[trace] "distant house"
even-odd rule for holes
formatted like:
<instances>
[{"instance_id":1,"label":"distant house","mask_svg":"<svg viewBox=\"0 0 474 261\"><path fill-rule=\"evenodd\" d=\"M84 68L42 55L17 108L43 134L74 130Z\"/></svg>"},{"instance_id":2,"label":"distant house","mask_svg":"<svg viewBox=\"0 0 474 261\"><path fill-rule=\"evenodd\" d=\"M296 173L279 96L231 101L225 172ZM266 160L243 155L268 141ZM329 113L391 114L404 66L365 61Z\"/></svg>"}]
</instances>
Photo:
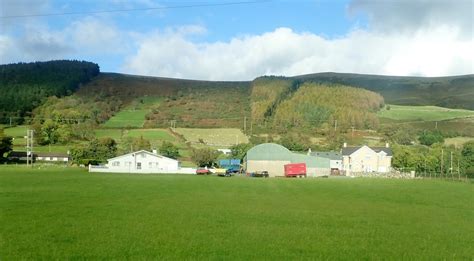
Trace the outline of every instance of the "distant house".
<instances>
[{"instance_id":1,"label":"distant house","mask_svg":"<svg viewBox=\"0 0 474 261\"><path fill-rule=\"evenodd\" d=\"M385 173L391 171L391 161L393 154L392 150L389 147L388 142L385 147L369 147L365 145L356 147L347 147L346 143L342 149L342 168L346 173L346 175L350 175L351 172L376 172Z\"/></svg>"},{"instance_id":2,"label":"distant house","mask_svg":"<svg viewBox=\"0 0 474 261\"><path fill-rule=\"evenodd\" d=\"M173 159L157 154L156 151L152 152L141 150L112 158L107 160L107 164L103 166L89 166L89 172L100 172L123 173L177 173L190 174L195 173L195 169L187 168L181 168L178 160Z\"/></svg>"},{"instance_id":3,"label":"distant house","mask_svg":"<svg viewBox=\"0 0 474 261\"><path fill-rule=\"evenodd\" d=\"M232 151L230 150L232 149L218 149L216 150L224 154L225 155L230 155Z\"/></svg>"},{"instance_id":4,"label":"distant house","mask_svg":"<svg viewBox=\"0 0 474 261\"><path fill-rule=\"evenodd\" d=\"M47 152L40 152L36 153L33 153L33 161L38 162L61 162L65 163L69 162L69 156L67 153ZM26 162L27 156L26 158L27 153L23 151L11 151L8 156L8 160L13 161L22 162Z\"/></svg>"},{"instance_id":5,"label":"distant house","mask_svg":"<svg viewBox=\"0 0 474 261\"><path fill-rule=\"evenodd\" d=\"M36 154L34 154L35 161L52 162L63 162L67 163L69 160L69 155L66 153L46 152L39 152Z\"/></svg>"},{"instance_id":6,"label":"distant house","mask_svg":"<svg viewBox=\"0 0 474 261\"><path fill-rule=\"evenodd\" d=\"M305 163L307 168L307 176L310 177L325 176L330 174L330 160L327 158L296 153L292 152L286 148L278 144L270 143L264 143L256 146L250 149L245 156L243 164L244 166L244 170L248 173L263 171L268 171L270 177L284 176L284 165L291 163Z\"/></svg>"}]
</instances>

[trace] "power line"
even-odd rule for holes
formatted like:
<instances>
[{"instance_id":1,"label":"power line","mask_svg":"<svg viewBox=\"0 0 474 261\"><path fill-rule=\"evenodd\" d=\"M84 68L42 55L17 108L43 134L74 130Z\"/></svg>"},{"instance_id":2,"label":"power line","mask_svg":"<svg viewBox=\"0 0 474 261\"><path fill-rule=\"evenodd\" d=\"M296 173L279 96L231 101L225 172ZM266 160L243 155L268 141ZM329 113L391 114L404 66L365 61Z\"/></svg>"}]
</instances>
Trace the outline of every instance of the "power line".
<instances>
[{"instance_id":1,"label":"power line","mask_svg":"<svg viewBox=\"0 0 474 261\"><path fill-rule=\"evenodd\" d=\"M179 9L189 8L204 7L229 6L241 5L256 4L270 2L273 0L256 0L254 1L241 1L237 2L215 3L205 3L184 5L166 6L157 7L137 8L124 9L106 10L93 11L75 12L50 13L40 14L13 15L7 16L0 16L1 19L24 18L33 17L63 16L70 15L95 14L112 13L127 12L150 11L156 10Z\"/></svg>"}]
</instances>

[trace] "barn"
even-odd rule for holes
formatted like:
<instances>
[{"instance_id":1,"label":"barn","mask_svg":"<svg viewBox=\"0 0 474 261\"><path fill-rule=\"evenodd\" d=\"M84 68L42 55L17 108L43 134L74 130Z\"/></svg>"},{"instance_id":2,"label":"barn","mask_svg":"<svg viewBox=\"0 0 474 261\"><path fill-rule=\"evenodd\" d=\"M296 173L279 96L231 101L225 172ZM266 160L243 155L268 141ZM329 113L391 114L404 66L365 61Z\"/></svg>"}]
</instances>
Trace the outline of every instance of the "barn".
<instances>
[{"instance_id":1,"label":"barn","mask_svg":"<svg viewBox=\"0 0 474 261\"><path fill-rule=\"evenodd\" d=\"M284 165L291 163L305 163L307 167L307 176L313 177L329 175L330 171L330 166L329 159L321 157L306 155L292 152L283 146L272 143L265 143L252 147L247 153L244 159L244 170L248 173L263 171L268 171L270 177L284 176Z\"/></svg>"}]
</instances>

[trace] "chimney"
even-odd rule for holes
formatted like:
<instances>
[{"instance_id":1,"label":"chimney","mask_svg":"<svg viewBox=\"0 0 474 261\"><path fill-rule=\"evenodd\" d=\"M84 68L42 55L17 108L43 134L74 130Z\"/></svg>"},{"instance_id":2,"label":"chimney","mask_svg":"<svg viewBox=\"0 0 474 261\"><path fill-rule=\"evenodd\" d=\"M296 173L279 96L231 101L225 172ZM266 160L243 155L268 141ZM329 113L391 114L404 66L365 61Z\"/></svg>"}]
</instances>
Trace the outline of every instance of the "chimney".
<instances>
[{"instance_id":1,"label":"chimney","mask_svg":"<svg viewBox=\"0 0 474 261\"><path fill-rule=\"evenodd\" d=\"M387 148L389 148L389 143L386 143L385 146Z\"/></svg>"},{"instance_id":2,"label":"chimney","mask_svg":"<svg viewBox=\"0 0 474 261\"><path fill-rule=\"evenodd\" d=\"M311 151L312 153L311 148L309 148L307 154L307 155L311 155Z\"/></svg>"},{"instance_id":3,"label":"chimney","mask_svg":"<svg viewBox=\"0 0 474 261\"><path fill-rule=\"evenodd\" d=\"M345 148L347 147L347 143L345 141L343 144L344 149Z\"/></svg>"},{"instance_id":4,"label":"chimney","mask_svg":"<svg viewBox=\"0 0 474 261\"><path fill-rule=\"evenodd\" d=\"M152 152L153 154L157 154L157 150L155 149L153 149Z\"/></svg>"}]
</instances>

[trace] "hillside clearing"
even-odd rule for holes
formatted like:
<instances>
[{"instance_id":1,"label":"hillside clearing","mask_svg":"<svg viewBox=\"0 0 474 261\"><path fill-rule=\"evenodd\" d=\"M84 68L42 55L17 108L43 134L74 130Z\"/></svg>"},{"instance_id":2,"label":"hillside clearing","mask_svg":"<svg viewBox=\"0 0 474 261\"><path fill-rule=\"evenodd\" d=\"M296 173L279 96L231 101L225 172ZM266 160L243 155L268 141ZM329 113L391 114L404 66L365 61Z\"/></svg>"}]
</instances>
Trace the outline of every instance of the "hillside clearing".
<instances>
[{"instance_id":1,"label":"hillside clearing","mask_svg":"<svg viewBox=\"0 0 474 261\"><path fill-rule=\"evenodd\" d=\"M474 117L474 111L461 109L452 109L434 106L411 106L393 105L389 105L391 109L387 110L387 107L378 112L378 116L382 118L386 118L401 121L437 121L448 120L457 118Z\"/></svg>"},{"instance_id":2,"label":"hillside clearing","mask_svg":"<svg viewBox=\"0 0 474 261\"><path fill-rule=\"evenodd\" d=\"M473 141L474 141L474 137L455 137L453 138L446 138L444 142L444 144L448 146L452 145L458 148L462 147L462 145L468 142Z\"/></svg>"},{"instance_id":3,"label":"hillside clearing","mask_svg":"<svg viewBox=\"0 0 474 261\"><path fill-rule=\"evenodd\" d=\"M197 144L202 143L213 146L230 146L241 143L248 143L248 137L239 129L226 128L212 129L180 128L176 128L175 131L181 135L183 135L185 139L193 144Z\"/></svg>"},{"instance_id":4,"label":"hillside clearing","mask_svg":"<svg viewBox=\"0 0 474 261\"><path fill-rule=\"evenodd\" d=\"M144 126L145 120L145 116L150 112L152 107L157 107L162 99L158 97L154 97L145 96L138 98L126 107L120 111L103 124L103 128L140 128Z\"/></svg>"},{"instance_id":5,"label":"hillside clearing","mask_svg":"<svg viewBox=\"0 0 474 261\"><path fill-rule=\"evenodd\" d=\"M0 208L0 232L2 236L0 255L4 260L23 259L221 259L351 259L473 259L474 227L473 184L430 180L344 179L276 179L226 178L179 175L150 175L90 174L80 169L63 168L34 170L23 167L2 167L0 173L0 189L2 193Z\"/></svg>"}]
</instances>

